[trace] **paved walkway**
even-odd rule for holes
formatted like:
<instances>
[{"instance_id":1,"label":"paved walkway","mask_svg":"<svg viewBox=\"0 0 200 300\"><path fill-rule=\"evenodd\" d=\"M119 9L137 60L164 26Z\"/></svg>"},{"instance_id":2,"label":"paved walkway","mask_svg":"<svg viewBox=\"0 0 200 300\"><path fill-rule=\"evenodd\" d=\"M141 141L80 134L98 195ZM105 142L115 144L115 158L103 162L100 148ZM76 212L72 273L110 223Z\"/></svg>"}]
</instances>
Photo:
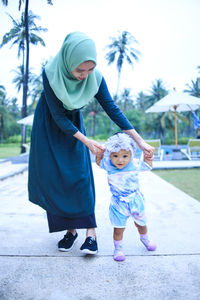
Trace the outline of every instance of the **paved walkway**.
<instances>
[{"instance_id":1,"label":"paved walkway","mask_svg":"<svg viewBox=\"0 0 200 300\"><path fill-rule=\"evenodd\" d=\"M0 159L0 180L5 180L5 179L22 173L28 169L28 153L26 153L15 157L11 157L6 159Z\"/></svg>"},{"instance_id":2,"label":"paved walkway","mask_svg":"<svg viewBox=\"0 0 200 300\"><path fill-rule=\"evenodd\" d=\"M143 245L139 242L137 231L130 219L124 237L124 247L127 261L119 263L115 262L112 257L113 248L112 239L112 229L108 217L108 210L110 193L107 184L105 172L93 164L96 188L96 213L98 225L97 231L99 248L99 253L95 256L84 256L80 253L79 249L85 237L85 230L78 230L79 238L71 253L62 253L57 251L57 241L62 237L64 232L49 234L48 231L45 212L40 208L28 201L27 188L27 171L0 181L0 197L1 201L0 220L0 300L58 300L141 300L145 299L152 300L200 300L200 203L160 178L151 172L142 172L140 176L142 190L147 199L147 212L149 223L149 234L158 246L156 252L147 252Z\"/></svg>"}]
</instances>

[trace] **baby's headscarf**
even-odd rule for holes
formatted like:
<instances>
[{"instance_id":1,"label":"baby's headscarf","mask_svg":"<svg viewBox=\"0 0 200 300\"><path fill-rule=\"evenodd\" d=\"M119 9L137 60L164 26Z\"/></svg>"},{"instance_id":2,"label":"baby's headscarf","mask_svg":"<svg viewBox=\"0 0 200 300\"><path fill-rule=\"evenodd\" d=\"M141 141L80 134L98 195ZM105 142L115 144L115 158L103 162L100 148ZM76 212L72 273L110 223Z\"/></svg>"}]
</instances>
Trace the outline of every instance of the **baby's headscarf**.
<instances>
[{"instance_id":1,"label":"baby's headscarf","mask_svg":"<svg viewBox=\"0 0 200 300\"><path fill-rule=\"evenodd\" d=\"M110 156L111 153L114 152L118 152L121 150L131 151L132 157L133 157L136 150L136 146L134 141L133 140L128 134L119 132L115 134L109 138L105 145L106 147L105 155Z\"/></svg>"}]
</instances>

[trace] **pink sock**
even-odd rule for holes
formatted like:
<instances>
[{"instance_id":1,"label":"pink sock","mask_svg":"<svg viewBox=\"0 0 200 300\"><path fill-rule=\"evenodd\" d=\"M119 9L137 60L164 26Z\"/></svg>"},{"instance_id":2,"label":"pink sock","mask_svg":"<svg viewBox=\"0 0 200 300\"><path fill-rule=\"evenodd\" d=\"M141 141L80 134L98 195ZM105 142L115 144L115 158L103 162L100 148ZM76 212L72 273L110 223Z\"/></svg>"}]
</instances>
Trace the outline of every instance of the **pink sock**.
<instances>
[{"instance_id":1,"label":"pink sock","mask_svg":"<svg viewBox=\"0 0 200 300\"><path fill-rule=\"evenodd\" d=\"M147 249L149 251L155 251L156 249L156 244L155 244L150 241L149 241L147 232L146 234L140 234L140 239L141 241Z\"/></svg>"},{"instance_id":2,"label":"pink sock","mask_svg":"<svg viewBox=\"0 0 200 300\"><path fill-rule=\"evenodd\" d=\"M114 240L114 244L115 248L114 253L114 260L119 261L124 261L125 259L125 257L123 253L122 242L122 240L118 241Z\"/></svg>"},{"instance_id":3,"label":"pink sock","mask_svg":"<svg viewBox=\"0 0 200 300\"><path fill-rule=\"evenodd\" d=\"M114 244L115 248L118 248L121 244L122 246L122 240L117 241L115 240L114 239Z\"/></svg>"}]
</instances>

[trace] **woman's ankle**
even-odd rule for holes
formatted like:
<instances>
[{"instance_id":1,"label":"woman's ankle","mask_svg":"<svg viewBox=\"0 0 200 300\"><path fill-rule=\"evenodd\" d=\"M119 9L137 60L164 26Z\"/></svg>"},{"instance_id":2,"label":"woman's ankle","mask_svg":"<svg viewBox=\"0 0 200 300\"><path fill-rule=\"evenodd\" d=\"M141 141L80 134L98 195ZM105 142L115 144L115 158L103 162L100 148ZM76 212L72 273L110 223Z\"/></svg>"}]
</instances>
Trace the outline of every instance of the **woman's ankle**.
<instances>
[{"instance_id":1,"label":"woman's ankle","mask_svg":"<svg viewBox=\"0 0 200 300\"><path fill-rule=\"evenodd\" d=\"M88 228L86 232L86 237L93 237L91 238L96 239L96 233L94 228Z\"/></svg>"},{"instance_id":2,"label":"woman's ankle","mask_svg":"<svg viewBox=\"0 0 200 300\"><path fill-rule=\"evenodd\" d=\"M76 229L68 229L67 232L73 233L71 234L75 236L76 234Z\"/></svg>"}]
</instances>

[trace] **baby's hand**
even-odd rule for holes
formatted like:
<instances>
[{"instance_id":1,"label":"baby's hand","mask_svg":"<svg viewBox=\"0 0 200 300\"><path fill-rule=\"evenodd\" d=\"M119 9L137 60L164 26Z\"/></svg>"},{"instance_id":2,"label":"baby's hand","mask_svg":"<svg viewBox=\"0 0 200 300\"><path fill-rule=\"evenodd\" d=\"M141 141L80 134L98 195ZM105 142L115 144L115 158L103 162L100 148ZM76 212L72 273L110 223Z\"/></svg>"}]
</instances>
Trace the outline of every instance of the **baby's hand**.
<instances>
[{"instance_id":1,"label":"baby's hand","mask_svg":"<svg viewBox=\"0 0 200 300\"><path fill-rule=\"evenodd\" d=\"M96 155L96 162L99 167L100 165L100 163L104 156L104 154L100 154Z\"/></svg>"},{"instance_id":2,"label":"baby's hand","mask_svg":"<svg viewBox=\"0 0 200 300\"><path fill-rule=\"evenodd\" d=\"M103 159L104 155L104 153L98 153L100 154L96 154L96 158L101 159L99 160Z\"/></svg>"},{"instance_id":3,"label":"baby's hand","mask_svg":"<svg viewBox=\"0 0 200 300\"><path fill-rule=\"evenodd\" d=\"M106 149L105 145L102 145L103 149L103 152L99 153L96 154L96 161L97 165L101 166L100 165L100 163L104 156L104 153Z\"/></svg>"}]
</instances>

